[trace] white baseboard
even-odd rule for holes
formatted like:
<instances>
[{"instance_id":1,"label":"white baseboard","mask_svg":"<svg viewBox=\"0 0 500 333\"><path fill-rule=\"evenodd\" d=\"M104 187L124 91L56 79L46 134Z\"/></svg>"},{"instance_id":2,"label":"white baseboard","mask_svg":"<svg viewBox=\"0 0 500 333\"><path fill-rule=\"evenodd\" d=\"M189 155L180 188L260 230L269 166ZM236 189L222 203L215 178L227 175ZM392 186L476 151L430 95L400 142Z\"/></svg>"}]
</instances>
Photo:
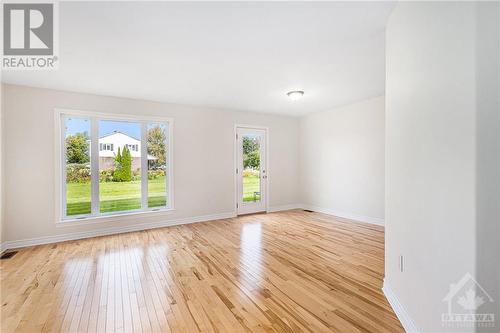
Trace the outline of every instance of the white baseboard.
<instances>
[{"instance_id":1,"label":"white baseboard","mask_svg":"<svg viewBox=\"0 0 500 333\"><path fill-rule=\"evenodd\" d=\"M366 216L356 214L352 213L343 212L336 210L327 208L319 207L305 204L301 204L301 208L310 210L322 213L339 217L349 219L366 223L384 226L384 219Z\"/></svg>"},{"instance_id":2,"label":"white baseboard","mask_svg":"<svg viewBox=\"0 0 500 333\"><path fill-rule=\"evenodd\" d=\"M55 243L64 241L81 239L100 236L136 231L186 224L230 218L232 218L236 216L235 212L229 212L225 213L208 215L172 220L146 223L120 227L112 227L96 230L81 232L69 233L58 235L11 241L6 241L1 244L2 250L18 248L37 245Z\"/></svg>"},{"instance_id":3,"label":"white baseboard","mask_svg":"<svg viewBox=\"0 0 500 333\"><path fill-rule=\"evenodd\" d=\"M407 333L418 333L419 331L416 326L414 322L391 288L390 287L385 279L384 280L383 286L382 290L388 301L401 323L403 327Z\"/></svg>"},{"instance_id":4,"label":"white baseboard","mask_svg":"<svg viewBox=\"0 0 500 333\"><path fill-rule=\"evenodd\" d=\"M296 209L301 209L303 205L299 204L287 204L289 205L271 206L267 211L268 213L272 212L276 212L289 210Z\"/></svg>"}]
</instances>

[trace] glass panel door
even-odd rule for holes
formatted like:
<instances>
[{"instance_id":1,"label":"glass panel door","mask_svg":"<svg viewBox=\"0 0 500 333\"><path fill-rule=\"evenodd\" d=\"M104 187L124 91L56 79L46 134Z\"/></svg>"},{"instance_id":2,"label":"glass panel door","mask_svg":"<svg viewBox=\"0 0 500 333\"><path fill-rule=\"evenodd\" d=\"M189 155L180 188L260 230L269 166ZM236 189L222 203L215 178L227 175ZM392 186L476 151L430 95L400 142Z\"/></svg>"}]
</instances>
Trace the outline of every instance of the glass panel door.
<instances>
[{"instance_id":1,"label":"glass panel door","mask_svg":"<svg viewBox=\"0 0 500 333\"><path fill-rule=\"evenodd\" d=\"M257 202L261 200L260 162L260 152L261 136L254 134L246 134L242 136L243 160L242 183L243 187L242 202Z\"/></svg>"},{"instance_id":2,"label":"glass panel door","mask_svg":"<svg viewBox=\"0 0 500 333\"><path fill-rule=\"evenodd\" d=\"M266 204L265 200L267 187L266 184L267 177L266 162L266 131L262 129L244 128L237 128L238 166L237 174L238 176L238 214L247 214L266 210Z\"/></svg>"}]
</instances>

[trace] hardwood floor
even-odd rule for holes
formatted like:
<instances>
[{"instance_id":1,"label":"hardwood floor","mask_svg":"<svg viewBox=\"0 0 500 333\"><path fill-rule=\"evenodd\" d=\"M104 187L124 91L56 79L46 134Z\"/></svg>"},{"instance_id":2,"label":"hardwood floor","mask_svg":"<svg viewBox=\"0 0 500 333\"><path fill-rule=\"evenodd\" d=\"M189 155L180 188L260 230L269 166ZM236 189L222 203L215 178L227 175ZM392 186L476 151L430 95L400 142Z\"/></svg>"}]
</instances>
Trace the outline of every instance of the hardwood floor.
<instances>
[{"instance_id":1,"label":"hardwood floor","mask_svg":"<svg viewBox=\"0 0 500 333\"><path fill-rule=\"evenodd\" d=\"M231 219L157 229L26 248L10 259L1 260L1 332L36 332L40 331L105 332L290 332L403 332L402 328L381 291L384 266L384 231L382 227L343 220L322 214L295 210L285 212L247 216Z\"/></svg>"}]
</instances>

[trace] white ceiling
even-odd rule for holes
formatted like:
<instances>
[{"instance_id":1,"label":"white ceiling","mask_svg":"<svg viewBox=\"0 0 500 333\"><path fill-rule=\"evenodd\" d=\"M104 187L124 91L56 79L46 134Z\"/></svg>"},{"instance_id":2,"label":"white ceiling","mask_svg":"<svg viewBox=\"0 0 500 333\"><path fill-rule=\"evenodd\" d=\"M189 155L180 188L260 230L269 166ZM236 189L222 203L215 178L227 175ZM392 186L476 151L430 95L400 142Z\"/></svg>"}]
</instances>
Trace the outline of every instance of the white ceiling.
<instances>
[{"instance_id":1,"label":"white ceiling","mask_svg":"<svg viewBox=\"0 0 500 333\"><path fill-rule=\"evenodd\" d=\"M385 75L384 34L386 21L395 3L391 2L252 2L187 3L157 2L86 2L60 2L60 66L58 71L2 71L2 82L73 91L177 103L292 115L301 115L384 94ZM305 97L292 102L285 94L291 90L305 90Z\"/></svg>"}]
</instances>

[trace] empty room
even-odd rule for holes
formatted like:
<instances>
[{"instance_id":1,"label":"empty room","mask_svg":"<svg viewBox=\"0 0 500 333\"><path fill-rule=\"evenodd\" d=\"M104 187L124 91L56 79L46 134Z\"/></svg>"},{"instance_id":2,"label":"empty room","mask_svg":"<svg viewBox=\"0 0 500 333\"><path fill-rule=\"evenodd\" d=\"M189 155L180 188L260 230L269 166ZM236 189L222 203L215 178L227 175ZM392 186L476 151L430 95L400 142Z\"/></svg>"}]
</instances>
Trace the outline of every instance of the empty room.
<instances>
[{"instance_id":1,"label":"empty room","mask_svg":"<svg viewBox=\"0 0 500 333\"><path fill-rule=\"evenodd\" d=\"M500 1L441 2L425 1L219 2L2 0L0 127L0 332L315 332L500 332L500 11Z\"/></svg>"}]
</instances>

